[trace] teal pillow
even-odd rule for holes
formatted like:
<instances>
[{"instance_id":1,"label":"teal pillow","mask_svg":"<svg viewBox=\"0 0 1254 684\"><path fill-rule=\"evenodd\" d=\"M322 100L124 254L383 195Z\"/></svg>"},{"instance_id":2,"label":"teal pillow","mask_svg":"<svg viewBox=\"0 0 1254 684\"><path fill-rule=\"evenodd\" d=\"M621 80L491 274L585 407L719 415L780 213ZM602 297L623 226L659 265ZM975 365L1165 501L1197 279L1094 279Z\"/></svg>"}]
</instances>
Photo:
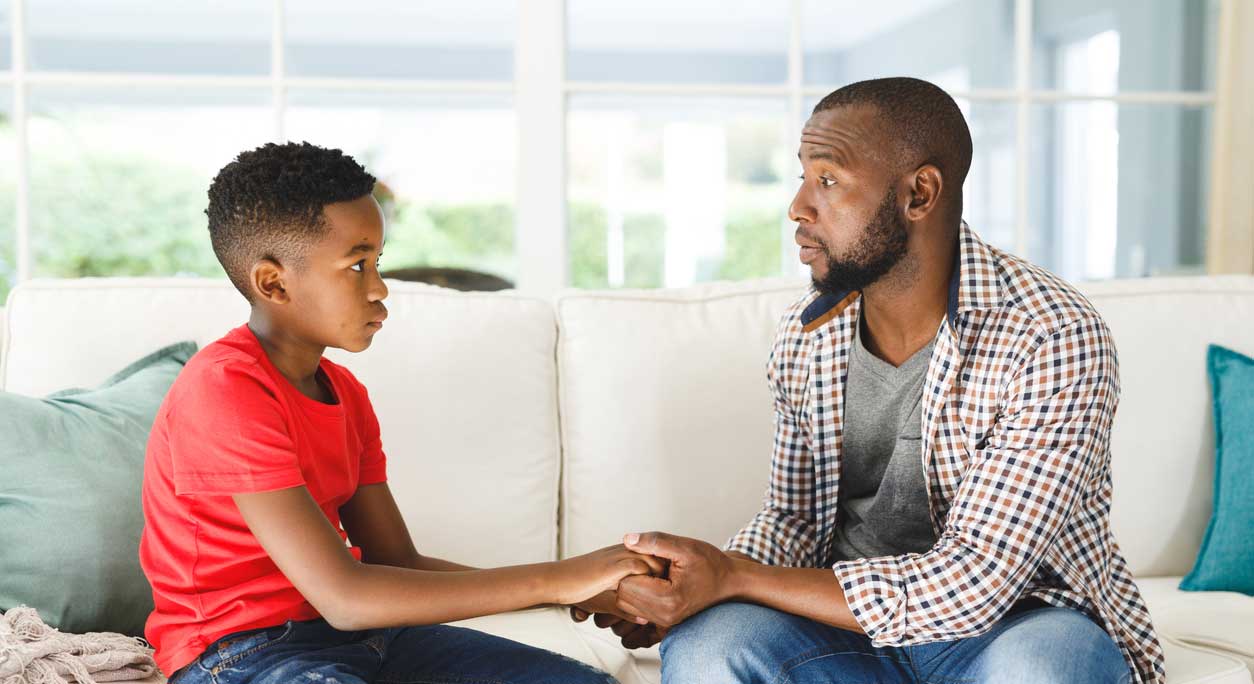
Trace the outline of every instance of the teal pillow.
<instances>
[{"instance_id":1,"label":"teal pillow","mask_svg":"<svg viewBox=\"0 0 1254 684\"><path fill-rule=\"evenodd\" d=\"M1232 591L1254 596L1254 359L1212 344L1208 352L1208 368L1212 390L1216 440L1216 454L1213 514L1193 570L1181 583L1180 588L1189 591Z\"/></svg>"},{"instance_id":2,"label":"teal pillow","mask_svg":"<svg viewBox=\"0 0 1254 684\"><path fill-rule=\"evenodd\" d=\"M65 390L42 399L0 392L0 606L1 612L22 604L35 608L46 623L67 632L111 631L140 637L153 604L151 591L138 563L138 545L143 524L140 494L147 437L161 402L180 370L196 351L195 342L184 342L161 349L137 361L92 390Z\"/></svg>"}]
</instances>

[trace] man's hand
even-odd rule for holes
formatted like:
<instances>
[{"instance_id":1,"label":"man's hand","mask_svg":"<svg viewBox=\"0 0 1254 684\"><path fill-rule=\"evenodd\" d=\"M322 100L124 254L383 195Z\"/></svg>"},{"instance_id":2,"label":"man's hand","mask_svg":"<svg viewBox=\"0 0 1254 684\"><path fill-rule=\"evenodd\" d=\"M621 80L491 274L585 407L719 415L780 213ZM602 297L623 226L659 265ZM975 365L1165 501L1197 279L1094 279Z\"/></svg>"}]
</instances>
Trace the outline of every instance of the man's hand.
<instances>
[{"instance_id":1,"label":"man's hand","mask_svg":"<svg viewBox=\"0 0 1254 684\"><path fill-rule=\"evenodd\" d=\"M628 615L616 607L617 598L615 592L607 591L586 602L570 607L571 618L577 622L584 622L591 616L596 626L603 629L607 628L620 638L624 647L630 649L650 647L663 639L667 630L636 616Z\"/></svg>"},{"instance_id":2,"label":"man's hand","mask_svg":"<svg viewBox=\"0 0 1254 684\"><path fill-rule=\"evenodd\" d=\"M622 610L617 606L617 594L615 590L607 590L583 602L570 606L570 616L576 622L583 622L592 617L595 625L600 628L607 628L620 638L624 647L630 649L649 647L661 641L667 631L650 623L645 619ZM642 556L650 566L650 575L664 577L667 571L667 565L664 560L649 556Z\"/></svg>"},{"instance_id":3,"label":"man's hand","mask_svg":"<svg viewBox=\"0 0 1254 684\"><path fill-rule=\"evenodd\" d=\"M585 601L569 606L572 619L577 622L582 622L593 616L603 615L630 622L640 624L647 622L642 618L627 613L618 608L616 590L607 590ZM608 627L597 621L598 627Z\"/></svg>"},{"instance_id":4,"label":"man's hand","mask_svg":"<svg viewBox=\"0 0 1254 684\"><path fill-rule=\"evenodd\" d=\"M654 624L667 629L708 607L726 600L735 594L733 560L717 548L703 541L656 532L628 535L623 538L627 548L640 554L658 557L670 561L666 578L643 576L625 577L619 584L617 606L621 612L642 617Z\"/></svg>"}]
</instances>

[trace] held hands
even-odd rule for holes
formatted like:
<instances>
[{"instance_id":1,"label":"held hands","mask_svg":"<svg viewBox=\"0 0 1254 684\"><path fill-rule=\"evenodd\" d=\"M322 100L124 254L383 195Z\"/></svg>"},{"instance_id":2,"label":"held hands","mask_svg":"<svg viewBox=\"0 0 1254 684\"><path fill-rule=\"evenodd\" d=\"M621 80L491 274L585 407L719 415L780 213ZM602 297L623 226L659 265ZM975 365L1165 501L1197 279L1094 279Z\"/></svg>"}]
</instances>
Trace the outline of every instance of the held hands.
<instances>
[{"instance_id":1,"label":"held hands","mask_svg":"<svg viewBox=\"0 0 1254 684\"><path fill-rule=\"evenodd\" d=\"M733 561L719 549L702 541L656 532L626 535L624 539L626 549L664 561L665 573L634 574L623 578L614 592L605 592L584 603L572 606L571 613L573 620L582 621L592 614L598 627L610 627L627 648L647 647L662 640L669 628L711 605L725 600L732 595Z\"/></svg>"},{"instance_id":2,"label":"held hands","mask_svg":"<svg viewBox=\"0 0 1254 684\"><path fill-rule=\"evenodd\" d=\"M622 545L615 545L562 561L554 564L554 586L557 592L556 602L565 605L576 605L617 588L623 579L635 575L662 574L664 570L663 562L654 557L629 550Z\"/></svg>"}]
</instances>

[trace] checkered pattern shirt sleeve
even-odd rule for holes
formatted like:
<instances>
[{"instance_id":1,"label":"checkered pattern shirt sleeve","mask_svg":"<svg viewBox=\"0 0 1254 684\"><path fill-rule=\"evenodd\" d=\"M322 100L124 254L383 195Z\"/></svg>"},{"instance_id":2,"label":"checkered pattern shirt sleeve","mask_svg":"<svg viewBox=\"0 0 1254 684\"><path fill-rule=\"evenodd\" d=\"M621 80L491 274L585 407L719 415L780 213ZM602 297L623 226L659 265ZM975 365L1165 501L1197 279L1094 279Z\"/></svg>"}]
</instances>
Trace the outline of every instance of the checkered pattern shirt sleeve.
<instances>
[{"instance_id":1,"label":"checkered pattern shirt sleeve","mask_svg":"<svg viewBox=\"0 0 1254 684\"><path fill-rule=\"evenodd\" d=\"M1102 468L1119 389L1115 353L1107 328L1099 318L1081 318L1040 341L1008 384L999 424L975 455L952 503L939 542L927 553L839 562L833 566L854 617L878 646L895 646L974 636L989 630L1021 595L1078 503Z\"/></svg>"}]
</instances>

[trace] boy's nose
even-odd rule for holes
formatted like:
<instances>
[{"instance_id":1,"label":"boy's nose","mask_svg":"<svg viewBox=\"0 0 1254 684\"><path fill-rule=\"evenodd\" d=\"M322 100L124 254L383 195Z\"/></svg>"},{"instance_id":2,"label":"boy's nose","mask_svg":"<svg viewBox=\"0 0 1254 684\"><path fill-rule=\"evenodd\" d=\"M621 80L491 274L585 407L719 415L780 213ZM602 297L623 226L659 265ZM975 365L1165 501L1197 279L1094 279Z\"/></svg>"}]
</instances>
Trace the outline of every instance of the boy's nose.
<instances>
[{"instance_id":1,"label":"boy's nose","mask_svg":"<svg viewBox=\"0 0 1254 684\"><path fill-rule=\"evenodd\" d=\"M376 275L375 281L368 294L369 301L374 302L381 301L387 298L389 290L384 280L381 275Z\"/></svg>"}]
</instances>

